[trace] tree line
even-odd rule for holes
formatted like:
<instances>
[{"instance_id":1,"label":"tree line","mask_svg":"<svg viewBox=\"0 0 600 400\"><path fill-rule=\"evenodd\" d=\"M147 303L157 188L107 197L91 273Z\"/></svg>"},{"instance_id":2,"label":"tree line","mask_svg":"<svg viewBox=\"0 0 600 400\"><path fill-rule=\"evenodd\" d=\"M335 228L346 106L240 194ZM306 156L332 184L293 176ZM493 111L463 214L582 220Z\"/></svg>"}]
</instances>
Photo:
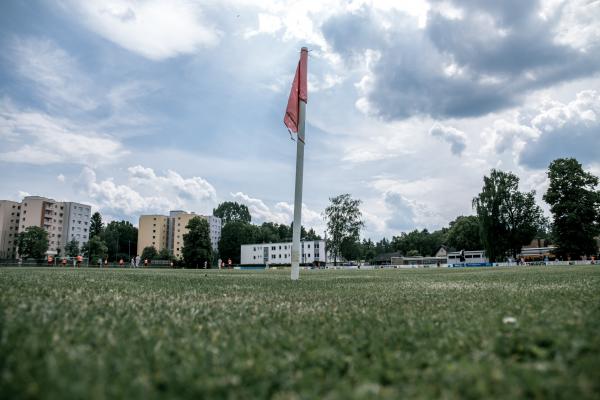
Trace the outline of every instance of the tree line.
<instances>
[{"instance_id":1,"label":"tree line","mask_svg":"<svg viewBox=\"0 0 600 400\"><path fill-rule=\"evenodd\" d=\"M475 215L458 217L447 227L431 232L426 229L403 233L389 240L385 238L376 243L368 239L359 240L358 232L363 224L359 206L361 201L352 199L346 194L330 199L330 205L325 212L330 240L327 247L335 257L339 255L348 260L361 260L372 261L386 253L397 252L405 256L432 256L443 245L460 250L485 250L490 262L502 261L509 257L516 258L524 245L530 244L533 239L545 239L546 243L555 245L555 255L561 259L578 259L583 256L594 256L598 254L597 237L600 233L600 193L597 189L599 178L584 170L581 164L574 158L555 159L549 166L547 172L549 186L542 199L550 206L552 218L548 220L535 200L535 191L523 192L519 190L519 178L513 173L492 169L489 175L483 178L484 183L480 193L471 201Z\"/></svg>"}]
</instances>

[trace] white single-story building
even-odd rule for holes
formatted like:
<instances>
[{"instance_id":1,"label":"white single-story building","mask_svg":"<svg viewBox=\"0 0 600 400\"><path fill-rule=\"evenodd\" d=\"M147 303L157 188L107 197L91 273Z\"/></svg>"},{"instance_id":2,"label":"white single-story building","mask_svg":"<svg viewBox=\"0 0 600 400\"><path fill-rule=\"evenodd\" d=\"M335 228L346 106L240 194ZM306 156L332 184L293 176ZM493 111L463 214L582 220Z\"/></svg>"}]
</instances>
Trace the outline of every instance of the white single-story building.
<instances>
[{"instance_id":1,"label":"white single-story building","mask_svg":"<svg viewBox=\"0 0 600 400\"><path fill-rule=\"evenodd\" d=\"M447 258L447 263L449 267L454 266L471 266L488 265L489 261L485 254L485 250L478 250L474 251L464 251L464 261L461 261L461 251L449 252Z\"/></svg>"}]
</instances>

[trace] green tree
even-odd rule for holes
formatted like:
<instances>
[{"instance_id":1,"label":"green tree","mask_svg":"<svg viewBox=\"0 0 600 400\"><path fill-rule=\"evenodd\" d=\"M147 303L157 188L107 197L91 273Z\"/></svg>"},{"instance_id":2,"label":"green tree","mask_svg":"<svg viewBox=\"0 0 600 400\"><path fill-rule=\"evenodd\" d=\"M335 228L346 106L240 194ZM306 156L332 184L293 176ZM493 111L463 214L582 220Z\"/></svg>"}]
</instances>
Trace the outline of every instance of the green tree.
<instances>
[{"instance_id":1,"label":"green tree","mask_svg":"<svg viewBox=\"0 0 600 400\"><path fill-rule=\"evenodd\" d=\"M377 255L376 248L375 244L373 243L371 239L363 239L361 248L362 252L362 259L363 259L368 262L372 261L376 256Z\"/></svg>"},{"instance_id":2,"label":"green tree","mask_svg":"<svg viewBox=\"0 0 600 400\"><path fill-rule=\"evenodd\" d=\"M101 215L99 212L95 212L92 216L90 222L89 238L91 239L93 237L98 236L102 234L104 229Z\"/></svg>"},{"instance_id":3,"label":"green tree","mask_svg":"<svg viewBox=\"0 0 600 400\"><path fill-rule=\"evenodd\" d=\"M510 252L515 257L523 245L530 243L544 222L542 211L535 203L534 192L523 193L518 191L519 178L514 174L492 169L489 177L484 177L484 185L481 192L473 201L473 206L476 210L479 221L481 240L490 261L494 262L505 257Z\"/></svg>"},{"instance_id":4,"label":"green tree","mask_svg":"<svg viewBox=\"0 0 600 400\"><path fill-rule=\"evenodd\" d=\"M91 264L95 264L98 259L105 259L108 255L108 249L106 245L100 236L95 236L82 246L83 254L88 256Z\"/></svg>"},{"instance_id":5,"label":"green tree","mask_svg":"<svg viewBox=\"0 0 600 400\"><path fill-rule=\"evenodd\" d=\"M157 252L156 259L163 260L171 260L174 258L170 251L166 248L162 248L158 253Z\"/></svg>"},{"instance_id":6,"label":"green tree","mask_svg":"<svg viewBox=\"0 0 600 400\"><path fill-rule=\"evenodd\" d=\"M543 198L550 206L550 210L554 218L553 227L553 238L557 248L557 256L576 258L583 255L596 255L598 251L594 238L600 231L600 192L595 189L599 183L598 177L584 171L582 165L574 158L555 159L549 166L547 174L550 181L549 187Z\"/></svg>"},{"instance_id":7,"label":"green tree","mask_svg":"<svg viewBox=\"0 0 600 400\"><path fill-rule=\"evenodd\" d=\"M247 206L246 205L235 202L226 201L218 205L217 208L213 209L213 216L221 218L223 226L230 222L235 221L250 223L251 221L251 216Z\"/></svg>"},{"instance_id":8,"label":"green tree","mask_svg":"<svg viewBox=\"0 0 600 400\"><path fill-rule=\"evenodd\" d=\"M183 235L183 246L182 253L183 259L187 266L198 268L204 266L205 261L208 267L210 267L212 263L212 247L210 239L210 228L208 223L204 218L198 217L193 217L188 223L186 227L189 231Z\"/></svg>"},{"instance_id":9,"label":"green tree","mask_svg":"<svg viewBox=\"0 0 600 400\"><path fill-rule=\"evenodd\" d=\"M35 226L30 226L25 229L25 231L19 234L17 241L18 252L21 258L27 258L40 259L44 258L49 247L48 234L43 228Z\"/></svg>"},{"instance_id":10,"label":"green tree","mask_svg":"<svg viewBox=\"0 0 600 400\"><path fill-rule=\"evenodd\" d=\"M221 232L221 237L219 243L219 253L221 258L225 261L230 258L233 263L240 264L240 253L241 245L255 243L259 233L259 228L254 225L245 222L237 221L232 221L224 226Z\"/></svg>"},{"instance_id":11,"label":"green tree","mask_svg":"<svg viewBox=\"0 0 600 400\"><path fill-rule=\"evenodd\" d=\"M340 248L340 253L343 258L349 261L356 261L360 259L362 251L361 244L359 240L352 237L345 237L342 241Z\"/></svg>"},{"instance_id":12,"label":"green tree","mask_svg":"<svg viewBox=\"0 0 600 400\"><path fill-rule=\"evenodd\" d=\"M447 237L447 245L458 250L480 250L484 247L481 242L480 235L479 221L477 216L459 216L454 221L450 222L450 226Z\"/></svg>"},{"instance_id":13,"label":"green tree","mask_svg":"<svg viewBox=\"0 0 600 400\"><path fill-rule=\"evenodd\" d=\"M101 236L108 248L108 255L109 259L115 261L121 259L130 259L130 256L135 254L137 247L137 243L138 229L133 226L130 222L123 220L121 221L112 221L105 227Z\"/></svg>"},{"instance_id":14,"label":"green tree","mask_svg":"<svg viewBox=\"0 0 600 400\"><path fill-rule=\"evenodd\" d=\"M322 239L321 236L316 233L313 228L310 228L306 233L306 234L303 239L304 240L320 240Z\"/></svg>"},{"instance_id":15,"label":"green tree","mask_svg":"<svg viewBox=\"0 0 600 400\"><path fill-rule=\"evenodd\" d=\"M65 255L69 257L74 257L80 254L79 242L74 239L65 244Z\"/></svg>"},{"instance_id":16,"label":"green tree","mask_svg":"<svg viewBox=\"0 0 600 400\"><path fill-rule=\"evenodd\" d=\"M158 253L155 247L151 246L145 246L143 250L141 256L141 260L153 260L157 258L158 254Z\"/></svg>"},{"instance_id":17,"label":"green tree","mask_svg":"<svg viewBox=\"0 0 600 400\"><path fill-rule=\"evenodd\" d=\"M334 257L334 264L337 264L337 259L342 253L342 245L345 240L347 244L349 240L355 242L359 240L360 229L365 225L362 219L362 214L359 208L361 201L357 199L352 199L349 194L343 194L329 199L331 204L324 210L324 217L327 222L327 230L330 235L328 239L327 247Z\"/></svg>"}]
</instances>

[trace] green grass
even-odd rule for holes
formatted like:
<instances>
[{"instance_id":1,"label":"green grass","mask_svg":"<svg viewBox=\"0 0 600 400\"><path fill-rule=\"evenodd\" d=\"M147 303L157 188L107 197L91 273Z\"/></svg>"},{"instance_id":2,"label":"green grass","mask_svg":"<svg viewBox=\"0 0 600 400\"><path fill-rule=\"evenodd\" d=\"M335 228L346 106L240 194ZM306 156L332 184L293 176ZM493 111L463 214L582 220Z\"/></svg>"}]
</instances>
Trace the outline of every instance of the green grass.
<instances>
[{"instance_id":1,"label":"green grass","mask_svg":"<svg viewBox=\"0 0 600 400\"><path fill-rule=\"evenodd\" d=\"M600 266L580 267L529 267L502 269L333 271L301 271L301 282L289 282L289 271L269 271L125 270L0 268L0 398L223 398L319 398L338 399L361 398L596 398L600 397ZM516 318L516 323L502 323L505 316Z\"/></svg>"}]
</instances>

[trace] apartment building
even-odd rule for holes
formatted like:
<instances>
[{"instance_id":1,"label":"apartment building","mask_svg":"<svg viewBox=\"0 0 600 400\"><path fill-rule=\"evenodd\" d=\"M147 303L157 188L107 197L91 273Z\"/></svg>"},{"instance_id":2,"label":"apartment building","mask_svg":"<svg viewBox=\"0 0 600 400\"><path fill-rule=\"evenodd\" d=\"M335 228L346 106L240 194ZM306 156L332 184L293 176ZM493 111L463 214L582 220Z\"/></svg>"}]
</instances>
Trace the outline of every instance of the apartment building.
<instances>
[{"instance_id":1,"label":"apartment building","mask_svg":"<svg viewBox=\"0 0 600 400\"><path fill-rule=\"evenodd\" d=\"M183 235L189 231L186 227L191 219L195 217L200 217L205 219L209 224L209 232L213 251L218 251L218 244L221 234L221 219L213 216L205 216L180 210L170 211L169 216L161 215L142 215L139 220L138 235L138 255L142 252L144 247L153 246L159 251L164 248L168 249L175 258L182 258L183 240Z\"/></svg>"},{"instance_id":2,"label":"apartment building","mask_svg":"<svg viewBox=\"0 0 600 400\"><path fill-rule=\"evenodd\" d=\"M23 232L29 227L35 226L45 229L48 234L49 249L47 254L54 255L63 252L65 244L72 239L78 240L80 246L88 242L89 236L89 229L91 214L91 206L86 204L71 202L60 202L53 199L40 196L26 196L20 203L6 200L0 200L0 258L13 258L17 256L16 241L17 234Z\"/></svg>"},{"instance_id":3,"label":"apartment building","mask_svg":"<svg viewBox=\"0 0 600 400\"><path fill-rule=\"evenodd\" d=\"M17 240L21 205L17 202L6 200L0 200L0 259L12 259L16 258L17 250Z\"/></svg>"},{"instance_id":4,"label":"apartment building","mask_svg":"<svg viewBox=\"0 0 600 400\"><path fill-rule=\"evenodd\" d=\"M39 196L26 196L21 203L21 216L19 224L19 232L23 232L29 227L35 226L40 227L46 230L48 234L48 254L55 255L64 247L65 207L64 203L58 202L56 200Z\"/></svg>"},{"instance_id":5,"label":"apartment building","mask_svg":"<svg viewBox=\"0 0 600 400\"><path fill-rule=\"evenodd\" d=\"M168 227L168 217L163 215L142 215L139 219L137 250L137 254L141 255L145 247L153 246L158 251L160 251L167 247Z\"/></svg>"},{"instance_id":6,"label":"apartment building","mask_svg":"<svg viewBox=\"0 0 600 400\"><path fill-rule=\"evenodd\" d=\"M74 202L64 202L64 218L65 224L62 239L63 237L62 248L68 241L75 240L79 243L80 247L89 241L89 232L91 221L91 207L85 204Z\"/></svg>"},{"instance_id":7,"label":"apartment building","mask_svg":"<svg viewBox=\"0 0 600 400\"><path fill-rule=\"evenodd\" d=\"M241 260L241 264L246 265L261 265L266 264L275 265L280 264L287 265L291 265L291 258L292 242L284 242L280 243L252 244L242 245L240 250ZM326 264L326 244L325 240L315 240L313 241L301 241L302 252L301 259L301 264Z\"/></svg>"}]
</instances>

